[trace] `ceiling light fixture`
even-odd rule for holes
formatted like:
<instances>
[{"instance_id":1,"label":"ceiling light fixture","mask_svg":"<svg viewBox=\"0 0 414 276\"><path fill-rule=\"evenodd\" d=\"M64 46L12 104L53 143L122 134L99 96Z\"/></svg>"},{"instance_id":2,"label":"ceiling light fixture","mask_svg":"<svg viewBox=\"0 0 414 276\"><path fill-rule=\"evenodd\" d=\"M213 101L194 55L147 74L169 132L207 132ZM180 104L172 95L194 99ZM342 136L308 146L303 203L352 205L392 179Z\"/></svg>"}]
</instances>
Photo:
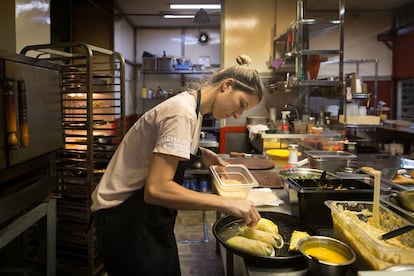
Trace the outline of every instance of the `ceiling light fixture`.
<instances>
[{"instance_id":1,"label":"ceiling light fixture","mask_svg":"<svg viewBox=\"0 0 414 276\"><path fill-rule=\"evenodd\" d=\"M221 5L219 4L170 4L170 9L195 9L193 10L203 9L207 10L208 9L221 9Z\"/></svg>"},{"instance_id":2,"label":"ceiling light fixture","mask_svg":"<svg viewBox=\"0 0 414 276\"><path fill-rule=\"evenodd\" d=\"M164 18L169 19L191 19L195 17L194 15L179 15L167 14L163 16Z\"/></svg>"},{"instance_id":3,"label":"ceiling light fixture","mask_svg":"<svg viewBox=\"0 0 414 276\"><path fill-rule=\"evenodd\" d=\"M202 8L199 10L198 10L194 17L193 22L199 24L203 24L208 23L210 22L210 18L207 12Z\"/></svg>"}]
</instances>

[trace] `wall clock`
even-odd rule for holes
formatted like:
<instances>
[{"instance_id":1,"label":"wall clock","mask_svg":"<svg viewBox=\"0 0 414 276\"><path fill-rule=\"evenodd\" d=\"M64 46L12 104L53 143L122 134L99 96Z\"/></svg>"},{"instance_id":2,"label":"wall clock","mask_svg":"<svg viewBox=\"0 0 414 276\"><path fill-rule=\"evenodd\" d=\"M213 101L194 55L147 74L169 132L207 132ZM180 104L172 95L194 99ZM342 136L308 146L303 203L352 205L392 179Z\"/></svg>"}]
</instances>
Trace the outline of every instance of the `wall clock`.
<instances>
[{"instance_id":1,"label":"wall clock","mask_svg":"<svg viewBox=\"0 0 414 276\"><path fill-rule=\"evenodd\" d=\"M209 35L205 32L200 32L199 36L198 37L198 43L201 45L207 45L209 42Z\"/></svg>"}]
</instances>

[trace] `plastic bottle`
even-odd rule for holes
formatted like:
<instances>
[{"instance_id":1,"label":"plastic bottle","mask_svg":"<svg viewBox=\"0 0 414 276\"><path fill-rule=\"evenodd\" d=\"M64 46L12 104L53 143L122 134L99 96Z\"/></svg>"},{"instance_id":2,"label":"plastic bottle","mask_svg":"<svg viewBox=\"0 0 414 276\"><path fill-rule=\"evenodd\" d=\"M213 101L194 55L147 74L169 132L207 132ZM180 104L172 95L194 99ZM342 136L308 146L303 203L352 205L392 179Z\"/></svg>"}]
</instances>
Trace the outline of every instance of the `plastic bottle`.
<instances>
[{"instance_id":1,"label":"plastic bottle","mask_svg":"<svg viewBox=\"0 0 414 276\"><path fill-rule=\"evenodd\" d=\"M290 113L290 111L282 111L282 117L281 122L279 127L283 134L284 133L289 133L289 122L288 117Z\"/></svg>"}]
</instances>

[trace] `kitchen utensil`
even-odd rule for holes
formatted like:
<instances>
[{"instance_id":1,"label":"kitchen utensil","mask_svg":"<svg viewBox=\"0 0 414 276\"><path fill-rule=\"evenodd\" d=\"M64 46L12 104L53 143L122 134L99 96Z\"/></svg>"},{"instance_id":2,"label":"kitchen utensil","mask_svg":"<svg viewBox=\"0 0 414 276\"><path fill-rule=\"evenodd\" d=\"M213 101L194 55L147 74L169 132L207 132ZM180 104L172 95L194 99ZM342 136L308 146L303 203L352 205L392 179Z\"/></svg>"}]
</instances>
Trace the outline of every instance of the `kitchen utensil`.
<instances>
[{"instance_id":1,"label":"kitchen utensil","mask_svg":"<svg viewBox=\"0 0 414 276\"><path fill-rule=\"evenodd\" d=\"M232 216L226 216L222 217L215 222L212 229L215 237L221 244L231 252L244 258L247 263L251 262L257 266L264 265L280 265L295 264L304 266L303 257L300 252L289 252L288 249L291 235L294 230L305 231L312 235L316 235L319 233L317 229L304 223L298 218L284 213L261 211L260 213L261 217L269 219L278 225L279 233L284 238L284 246L280 249L276 251L276 256L272 257L256 256L236 249L226 244L226 241L230 236L223 236L223 233L226 233L227 229L240 221L239 218Z\"/></svg>"},{"instance_id":2,"label":"kitchen utensil","mask_svg":"<svg viewBox=\"0 0 414 276\"><path fill-rule=\"evenodd\" d=\"M320 182L324 182L326 179L327 172L324 170L321 175L320 178Z\"/></svg>"},{"instance_id":3,"label":"kitchen utensil","mask_svg":"<svg viewBox=\"0 0 414 276\"><path fill-rule=\"evenodd\" d=\"M309 269L312 273L314 275L328 276L333 275L339 276L340 275L346 275L351 266L356 260L356 255L352 248L346 244L336 239L330 237L322 236L311 236L299 240L298 245L299 250L305 257L309 266ZM325 253L329 251L333 254L345 259L345 262L336 262L324 260L308 253L311 249L319 249L321 254Z\"/></svg>"},{"instance_id":4,"label":"kitchen utensil","mask_svg":"<svg viewBox=\"0 0 414 276\"><path fill-rule=\"evenodd\" d=\"M253 157L253 155L252 154L248 154L243 152L233 152L233 151L229 153L229 156L232 157Z\"/></svg>"},{"instance_id":5,"label":"kitchen utensil","mask_svg":"<svg viewBox=\"0 0 414 276\"><path fill-rule=\"evenodd\" d=\"M403 234L414 229L414 225L412 224L410 225L406 225L390 231L380 236L380 239L385 240L387 240Z\"/></svg>"}]
</instances>

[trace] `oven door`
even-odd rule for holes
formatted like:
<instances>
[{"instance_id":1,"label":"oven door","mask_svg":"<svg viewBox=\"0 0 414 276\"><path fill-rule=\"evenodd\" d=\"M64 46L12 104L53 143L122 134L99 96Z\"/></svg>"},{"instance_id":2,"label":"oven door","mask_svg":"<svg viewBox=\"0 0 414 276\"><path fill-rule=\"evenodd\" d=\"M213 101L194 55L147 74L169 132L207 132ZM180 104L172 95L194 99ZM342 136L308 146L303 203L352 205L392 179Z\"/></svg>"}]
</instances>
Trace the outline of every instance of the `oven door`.
<instances>
[{"instance_id":1,"label":"oven door","mask_svg":"<svg viewBox=\"0 0 414 276\"><path fill-rule=\"evenodd\" d=\"M3 79L13 79L14 101L16 105L16 110L19 110L18 99L20 95L17 90L17 81L25 81L26 99L29 140L28 145L23 146L21 142L15 149L7 146L7 131L4 127L0 132L5 132L0 139L0 169L18 164L34 158L41 155L46 154L62 147L63 143L62 117L61 98L59 84L59 70L36 66L8 60L1 61ZM0 115L2 122L6 121L4 113ZM15 119L18 123L19 118L18 111ZM18 135L22 129L18 128ZM5 106L5 101L0 105ZM2 90L6 90L3 86Z\"/></svg>"}]
</instances>

